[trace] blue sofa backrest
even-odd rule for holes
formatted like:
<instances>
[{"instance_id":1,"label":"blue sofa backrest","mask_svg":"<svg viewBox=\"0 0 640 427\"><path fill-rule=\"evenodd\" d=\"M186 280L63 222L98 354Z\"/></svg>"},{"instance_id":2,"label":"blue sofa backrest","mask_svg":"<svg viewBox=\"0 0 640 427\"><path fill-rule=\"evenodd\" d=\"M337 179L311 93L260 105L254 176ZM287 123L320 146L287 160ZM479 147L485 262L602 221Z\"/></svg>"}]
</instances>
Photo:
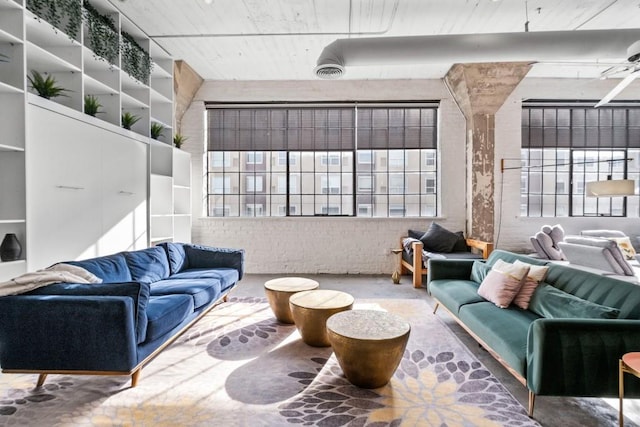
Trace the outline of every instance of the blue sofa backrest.
<instances>
[{"instance_id":1,"label":"blue sofa backrest","mask_svg":"<svg viewBox=\"0 0 640 427\"><path fill-rule=\"evenodd\" d=\"M110 255L78 261L67 261L64 263L75 265L85 269L92 273L96 276L103 280L103 283L111 283L130 282L133 280L128 266L123 253Z\"/></svg>"},{"instance_id":2,"label":"blue sofa backrest","mask_svg":"<svg viewBox=\"0 0 640 427\"><path fill-rule=\"evenodd\" d=\"M131 274L132 280L144 283L153 283L169 277L170 273L169 262L164 248L155 246L150 248L128 252L124 252L125 259Z\"/></svg>"}]
</instances>

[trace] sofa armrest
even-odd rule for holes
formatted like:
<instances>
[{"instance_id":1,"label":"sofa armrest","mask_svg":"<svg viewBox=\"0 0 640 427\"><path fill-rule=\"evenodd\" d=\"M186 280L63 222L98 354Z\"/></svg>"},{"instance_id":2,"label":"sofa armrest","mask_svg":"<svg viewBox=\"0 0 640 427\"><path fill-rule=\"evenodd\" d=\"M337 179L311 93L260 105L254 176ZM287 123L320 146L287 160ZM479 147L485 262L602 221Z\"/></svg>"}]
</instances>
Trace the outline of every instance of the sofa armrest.
<instances>
[{"instance_id":1,"label":"sofa armrest","mask_svg":"<svg viewBox=\"0 0 640 427\"><path fill-rule=\"evenodd\" d=\"M45 371L50 370L103 371L115 371L128 372L137 365L137 351L133 301L131 297L118 296L18 295L0 298L0 364L3 370Z\"/></svg>"},{"instance_id":2,"label":"sofa armrest","mask_svg":"<svg viewBox=\"0 0 640 427\"><path fill-rule=\"evenodd\" d=\"M640 320L606 319L552 319L543 318L534 321L529 328L527 350L527 386L534 394L549 395L556 395L613 397L618 395L618 363L623 354L632 351L640 351ZM640 380L630 380L626 384L625 396L640 396Z\"/></svg>"},{"instance_id":3,"label":"sofa armrest","mask_svg":"<svg viewBox=\"0 0 640 427\"><path fill-rule=\"evenodd\" d=\"M483 259L487 259L493 250L495 245L491 242L487 242L471 238L467 238L466 241L467 246L474 248L479 250L482 254Z\"/></svg>"},{"instance_id":4,"label":"sofa armrest","mask_svg":"<svg viewBox=\"0 0 640 427\"><path fill-rule=\"evenodd\" d=\"M449 279L469 280L471 276L472 267L475 260L471 259L428 259L427 284L432 280Z\"/></svg>"},{"instance_id":5,"label":"sofa armrest","mask_svg":"<svg viewBox=\"0 0 640 427\"><path fill-rule=\"evenodd\" d=\"M23 295L55 295L78 296L93 296L97 297L112 296L130 297L133 301L136 336L137 343L141 343L145 341L148 322L146 311L150 296L150 285L146 283L132 282L125 282L123 283L106 283L86 284L62 283L52 284L32 291Z\"/></svg>"},{"instance_id":6,"label":"sofa armrest","mask_svg":"<svg viewBox=\"0 0 640 427\"><path fill-rule=\"evenodd\" d=\"M205 246L201 245L185 244L184 246L189 268L232 268L237 270L239 275L238 280L242 279L244 268L244 249L222 248Z\"/></svg>"}]
</instances>

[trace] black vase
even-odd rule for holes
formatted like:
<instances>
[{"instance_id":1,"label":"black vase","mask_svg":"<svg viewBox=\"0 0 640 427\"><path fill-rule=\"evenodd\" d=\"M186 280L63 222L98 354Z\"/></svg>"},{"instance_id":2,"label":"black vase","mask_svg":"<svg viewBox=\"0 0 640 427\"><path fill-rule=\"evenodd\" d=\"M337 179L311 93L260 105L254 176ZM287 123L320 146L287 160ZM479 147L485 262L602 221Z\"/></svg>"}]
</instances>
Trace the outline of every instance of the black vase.
<instances>
[{"instance_id":1,"label":"black vase","mask_svg":"<svg viewBox=\"0 0 640 427\"><path fill-rule=\"evenodd\" d=\"M22 251L22 248L15 234L13 233L7 233L4 237L3 241L0 245L0 260L5 261L13 261L19 259Z\"/></svg>"}]
</instances>

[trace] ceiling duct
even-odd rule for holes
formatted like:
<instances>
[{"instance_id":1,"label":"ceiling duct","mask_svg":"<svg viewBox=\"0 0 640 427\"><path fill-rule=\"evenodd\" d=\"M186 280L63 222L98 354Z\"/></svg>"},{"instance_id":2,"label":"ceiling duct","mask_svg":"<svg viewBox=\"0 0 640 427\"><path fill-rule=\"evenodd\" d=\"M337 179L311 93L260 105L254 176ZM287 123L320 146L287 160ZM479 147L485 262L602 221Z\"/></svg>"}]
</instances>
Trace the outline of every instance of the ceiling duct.
<instances>
[{"instance_id":1,"label":"ceiling duct","mask_svg":"<svg viewBox=\"0 0 640 427\"><path fill-rule=\"evenodd\" d=\"M625 29L623 30L594 30L560 31L449 35L406 36L338 39L326 46L319 57L314 72L319 78L336 78L343 75L347 66L466 63L530 61L534 62L573 61L593 61L603 59L627 59L627 47L640 39L640 29Z\"/></svg>"}]
</instances>

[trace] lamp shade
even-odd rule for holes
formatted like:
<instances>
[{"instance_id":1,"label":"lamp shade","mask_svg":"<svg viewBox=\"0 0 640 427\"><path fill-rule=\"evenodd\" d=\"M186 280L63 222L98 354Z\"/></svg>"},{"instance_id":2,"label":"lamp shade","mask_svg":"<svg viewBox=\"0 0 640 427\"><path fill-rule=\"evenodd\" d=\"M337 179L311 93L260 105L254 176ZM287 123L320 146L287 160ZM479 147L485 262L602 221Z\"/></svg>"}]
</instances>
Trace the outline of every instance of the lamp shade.
<instances>
[{"instance_id":1,"label":"lamp shade","mask_svg":"<svg viewBox=\"0 0 640 427\"><path fill-rule=\"evenodd\" d=\"M586 195L590 197L606 197L629 196L635 194L634 184L634 180L627 180L622 179L618 180L607 180L587 182L586 185Z\"/></svg>"}]
</instances>

